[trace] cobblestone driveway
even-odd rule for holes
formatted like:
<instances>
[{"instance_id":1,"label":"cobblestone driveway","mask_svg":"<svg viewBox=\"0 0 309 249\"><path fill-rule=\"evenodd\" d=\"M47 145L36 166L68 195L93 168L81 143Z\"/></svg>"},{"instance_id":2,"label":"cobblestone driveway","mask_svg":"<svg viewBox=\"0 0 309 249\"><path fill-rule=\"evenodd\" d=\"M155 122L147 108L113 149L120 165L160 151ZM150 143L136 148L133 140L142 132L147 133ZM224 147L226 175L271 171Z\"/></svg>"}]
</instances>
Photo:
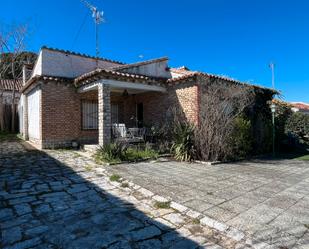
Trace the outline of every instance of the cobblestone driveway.
<instances>
[{"instance_id":1,"label":"cobblestone driveway","mask_svg":"<svg viewBox=\"0 0 309 249\"><path fill-rule=\"evenodd\" d=\"M178 202L220 222L234 227L249 234L254 242L267 243L276 248L285 246L281 248L309 248L309 163L304 161L288 160L278 161L258 161L233 164L225 164L210 166L206 166L199 164L191 164L175 162L162 162L121 165L109 167L111 171L115 172L158 194L169 197Z\"/></svg>"},{"instance_id":2,"label":"cobblestone driveway","mask_svg":"<svg viewBox=\"0 0 309 249\"><path fill-rule=\"evenodd\" d=\"M162 209L154 209L153 200L145 197L149 192L134 185L130 185L131 189L117 182L110 182L103 168L98 168L90 159L86 159L74 152L70 151L26 152L20 144L15 142L0 143L0 230L1 234L0 248L45 248L92 248L195 248L200 247L212 249L225 248L235 248L236 242L223 236L211 229L198 224L188 217L170 208ZM158 200L163 198L158 196Z\"/></svg>"}]
</instances>

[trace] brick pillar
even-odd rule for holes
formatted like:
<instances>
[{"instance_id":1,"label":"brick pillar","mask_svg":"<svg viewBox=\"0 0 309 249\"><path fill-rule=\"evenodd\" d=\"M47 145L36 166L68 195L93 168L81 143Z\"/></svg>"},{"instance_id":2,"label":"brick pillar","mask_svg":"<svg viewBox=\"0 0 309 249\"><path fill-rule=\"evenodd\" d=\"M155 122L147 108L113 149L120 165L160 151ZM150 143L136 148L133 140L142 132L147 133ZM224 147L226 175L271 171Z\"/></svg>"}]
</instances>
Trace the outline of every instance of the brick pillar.
<instances>
[{"instance_id":1,"label":"brick pillar","mask_svg":"<svg viewBox=\"0 0 309 249\"><path fill-rule=\"evenodd\" d=\"M99 84L98 87L98 118L99 116L98 125L99 145L102 146L111 142L111 114L110 93L110 89L109 85Z\"/></svg>"},{"instance_id":2,"label":"brick pillar","mask_svg":"<svg viewBox=\"0 0 309 249\"><path fill-rule=\"evenodd\" d=\"M22 94L23 102L23 127L22 134L24 139L27 140L28 140L29 136L28 138L28 100L26 95L24 94Z\"/></svg>"}]
</instances>

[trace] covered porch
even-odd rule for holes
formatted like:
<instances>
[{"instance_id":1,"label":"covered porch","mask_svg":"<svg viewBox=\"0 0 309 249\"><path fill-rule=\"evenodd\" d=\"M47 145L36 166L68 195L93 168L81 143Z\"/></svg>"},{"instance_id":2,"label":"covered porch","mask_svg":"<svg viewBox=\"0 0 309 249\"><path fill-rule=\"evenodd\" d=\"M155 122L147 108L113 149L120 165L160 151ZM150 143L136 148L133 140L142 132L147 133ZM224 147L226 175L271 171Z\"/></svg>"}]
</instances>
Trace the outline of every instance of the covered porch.
<instances>
[{"instance_id":1,"label":"covered porch","mask_svg":"<svg viewBox=\"0 0 309 249\"><path fill-rule=\"evenodd\" d=\"M155 84L144 81L127 81L115 79L98 79L90 83L85 83L78 88L81 101L81 129L87 131L96 131L97 140L95 141L101 146L107 144L114 140L120 140L130 142L135 142L142 141L146 134L146 127L152 126L154 122L158 122L158 114L160 107L156 103L163 96L166 91L165 87L159 84ZM83 97L87 95L95 96L91 101Z\"/></svg>"}]
</instances>

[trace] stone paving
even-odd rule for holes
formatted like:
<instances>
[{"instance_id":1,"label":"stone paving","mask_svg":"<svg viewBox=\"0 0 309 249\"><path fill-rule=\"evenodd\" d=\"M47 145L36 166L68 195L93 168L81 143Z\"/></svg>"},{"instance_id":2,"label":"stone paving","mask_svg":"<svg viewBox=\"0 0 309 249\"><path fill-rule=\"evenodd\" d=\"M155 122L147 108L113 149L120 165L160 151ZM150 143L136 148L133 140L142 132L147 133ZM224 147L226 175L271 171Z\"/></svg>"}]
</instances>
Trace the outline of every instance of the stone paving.
<instances>
[{"instance_id":1,"label":"stone paving","mask_svg":"<svg viewBox=\"0 0 309 249\"><path fill-rule=\"evenodd\" d=\"M222 228L219 224L215 223L218 229L211 228L202 224L209 222L205 216L202 220L200 215L175 202L170 202L165 198L124 179L112 182L109 178L110 174L103 168L95 164L92 160L81 156L73 151L62 151L28 152L17 142L0 143L0 230L1 234L0 247L5 249L42 248L110 248L206 248L210 249L229 248L252 248L245 245L244 238L232 230L225 230L230 233L230 237L218 231ZM168 205L164 208L155 208L159 204ZM161 184L168 180L165 175Z\"/></svg>"},{"instance_id":2,"label":"stone paving","mask_svg":"<svg viewBox=\"0 0 309 249\"><path fill-rule=\"evenodd\" d=\"M220 222L221 226L229 226L244 232L253 244L260 245L256 248L309 248L309 163L304 161L290 160L264 161L255 160L248 162L222 164L209 166L195 163L191 164L163 160L158 162L146 162L135 164L116 165L107 167L110 172L116 173L133 182L159 195L167 197L208 217L213 222ZM212 224L208 221L207 225Z\"/></svg>"}]
</instances>

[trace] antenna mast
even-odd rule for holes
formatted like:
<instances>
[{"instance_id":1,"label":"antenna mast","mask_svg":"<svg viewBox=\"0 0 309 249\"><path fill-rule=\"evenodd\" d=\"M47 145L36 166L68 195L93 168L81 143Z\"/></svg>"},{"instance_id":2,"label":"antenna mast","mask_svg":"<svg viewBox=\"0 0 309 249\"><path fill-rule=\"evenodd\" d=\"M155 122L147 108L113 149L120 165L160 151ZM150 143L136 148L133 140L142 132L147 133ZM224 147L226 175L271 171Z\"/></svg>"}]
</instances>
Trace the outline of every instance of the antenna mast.
<instances>
[{"instance_id":1,"label":"antenna mast","mask_svg":"<svg viewBox=\"0 0 309 249\"><path fill-rule=\"evenodd\" d=\"M274 90L275 88L275 77L274 73L275 65L272 61L269 66L270 66L272 73L272 86Z\"/></svg>"},{"instance_id":2,"label":"antenna mast","mask_svg":"<svg viewBox=\"0 0 309 249\"><path fill-rule=\"evenodd\" d=\"M99 29L98 25L102 23L104 20L103 16L104 12L103 11L99 11L97 7L94 6L85 0L81 0L81 2L85 4L88 9L92 12L92 16L94 20L95 26L96 45L96 57L99 57L100 53L99 48Z\"/></svg>"}]
</instances>

